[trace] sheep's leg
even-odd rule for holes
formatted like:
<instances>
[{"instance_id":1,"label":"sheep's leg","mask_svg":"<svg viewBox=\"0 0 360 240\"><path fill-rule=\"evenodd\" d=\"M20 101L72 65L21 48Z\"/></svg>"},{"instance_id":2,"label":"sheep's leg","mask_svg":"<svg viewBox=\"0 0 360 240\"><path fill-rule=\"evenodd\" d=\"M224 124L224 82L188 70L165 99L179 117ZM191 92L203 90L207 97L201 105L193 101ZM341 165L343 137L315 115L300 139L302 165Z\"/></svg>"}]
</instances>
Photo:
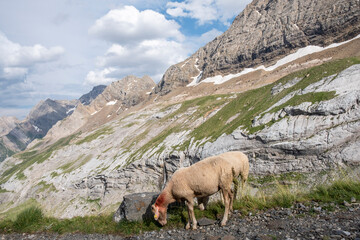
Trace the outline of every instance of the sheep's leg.
<instances>
[{"instance_id":1,"label":"sheep's leg","mask_svg":"<svg viewBox=\"0 0 360 240\"><path fill-rule=\"evenodd\" d=\"M198 197L199 208L201 211L205 210L208 202L209 201L209 197Z\"/></svg>"},{"instance_id":2,"label":"sheep's leg","mask_svg":"<svg viewBox=\"0 0 360 240\"><path fill-rule=\"evenodd\" d=\"M232 190L231 189L229 195L230 193L230 199L229 208L231 214L233 211L233 206L234 198L234 194Z\"/></svg>"},{"instance_id":3,"label":"sheep's leg","mask_svg":"<svg viewBox=\"0 0 360 240\"><path fill-rule=\"evenodd\" d=\"M232 197L230 197L234 195L232 194L230 189L222 189L222 193L223 193L225 209L223 218L221 222L221 226L225 226L228 219L229 211L230 202Z\"/></svg>"},{"instance_id":4,"label":"sheep's leg","mask_svg":"<svg viewBox=\"0 0 360 240\"><path fill-rule=\"evenodd\" d=\"M194 212L194 203L192 198L189 202L188 199L186 202L188 210L188 215L189 217L188 222L186 226L186 229L190 229L190 221L192 221L192 229L195 230L197 229L197 223Z\"/></svg>"}]
</instances>

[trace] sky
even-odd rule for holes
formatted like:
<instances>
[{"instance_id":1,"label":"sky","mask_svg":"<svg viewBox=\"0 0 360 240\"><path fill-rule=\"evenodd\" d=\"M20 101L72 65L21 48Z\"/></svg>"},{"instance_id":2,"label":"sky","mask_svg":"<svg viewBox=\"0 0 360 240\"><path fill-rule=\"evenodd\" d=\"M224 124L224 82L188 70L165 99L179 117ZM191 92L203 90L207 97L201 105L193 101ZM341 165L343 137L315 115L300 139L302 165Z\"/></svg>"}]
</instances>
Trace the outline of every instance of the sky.
<instances>
[{"instance_id":1,"label":"sky","mask_svg":"<svg viewBox=\"0 0 360 240\"><path fill-rule=\"evenodd\" d=\"M128 75L142 76L149 75L157 84L168 67L184 60L201 47L228 29L233 20L252 0L185 0L181 1L157 0L148 1L142 0L30 0L0 0L0 116L15 116L20 119L24 119L31 109L41 100L47 99L66 100L76 99L91 90L93 86L102 84L107 85Z\"/></svg>"}]
</instances>

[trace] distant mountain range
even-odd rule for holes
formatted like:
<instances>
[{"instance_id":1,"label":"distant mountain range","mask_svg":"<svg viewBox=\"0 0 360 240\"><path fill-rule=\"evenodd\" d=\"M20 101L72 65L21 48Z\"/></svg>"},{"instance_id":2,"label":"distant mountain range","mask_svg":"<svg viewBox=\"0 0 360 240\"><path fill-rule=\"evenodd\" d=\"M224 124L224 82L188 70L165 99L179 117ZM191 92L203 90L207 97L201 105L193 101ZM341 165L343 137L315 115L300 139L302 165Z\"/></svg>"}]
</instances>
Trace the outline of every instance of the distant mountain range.
<instances>
[{"instance_id":1,"label":"distant mountain range","mask_svg":"<svg viewBox=\"0 0 360 240\"><path fill-rule=\"evenodd\" d=\"M25 120L21 121L13 117L4 117L0 118L0 127L1 131L0 140L0 161L4 160L6 157L10 156L14 153L25 149L29 143L36 139L44 137L51 128L59 121L72 114L79 102L86 105L90 104L98 95L102 93L106 86L100 85L95 87L88 93L80 97L79 100L73 100L69 101L65 100L57 100L47 99L44 101L40 101L29 113Z\"/></svg>"}]
</instances>

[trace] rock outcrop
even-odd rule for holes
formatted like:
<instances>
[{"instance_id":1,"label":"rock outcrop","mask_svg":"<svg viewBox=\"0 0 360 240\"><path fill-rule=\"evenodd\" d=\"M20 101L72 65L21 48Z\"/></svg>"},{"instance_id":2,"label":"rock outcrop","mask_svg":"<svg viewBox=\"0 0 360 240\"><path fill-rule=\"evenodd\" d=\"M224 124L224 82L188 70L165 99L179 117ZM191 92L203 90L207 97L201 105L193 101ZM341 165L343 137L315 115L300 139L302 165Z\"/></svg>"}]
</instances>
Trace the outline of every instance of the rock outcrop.
<instances>
[{"instance_id":1,"label":"rock outcrop","mask_svg":"<svg viewBox=\"0 0 360 240\"><path fill-rule=\"evenodd\" d=\"M187 85L195 79L199 82L209 77L239 73L245 68L250 68L262 65L270 66L282 57L308 45L324 46L353 38L360 33L360 3L356 0L296 0L292 1L282 0L277 1L267 0L255 0L245 8L243 12L236 17L231 26L226 32L201 48L189 58L183 62L172 66L168 69L154 91L161 95L166 94L178 87Z\"/></svg>"},{"instance_id":2,"label":"rock outcrop","mask_svg":"<svg viewBox=\"0 0 360 240\"><path fill-rule=\"evenodd\" d=\"M89 105L97 96L103 92L106 87L106 85L100 85L93 87L93 88L89 93L82 95L79 99L80 103L84 105Z\"/></svg>"}]
</instances>

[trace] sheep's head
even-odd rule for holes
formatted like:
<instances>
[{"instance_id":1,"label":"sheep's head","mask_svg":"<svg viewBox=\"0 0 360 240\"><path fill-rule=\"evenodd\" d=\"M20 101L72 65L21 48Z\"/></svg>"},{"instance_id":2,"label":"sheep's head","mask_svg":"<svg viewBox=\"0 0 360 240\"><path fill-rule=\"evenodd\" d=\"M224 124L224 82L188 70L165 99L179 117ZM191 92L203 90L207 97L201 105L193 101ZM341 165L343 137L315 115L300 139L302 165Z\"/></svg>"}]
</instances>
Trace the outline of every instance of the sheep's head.
<instances>
[{"instance_id":1,"label":"sheep's head","mask_svg":"<svg viewBox=\"0 0 360 240\"><path fill-rule=\"evenodd\" d=\"M163 226L167 223L166 216L166 208L158 206L157 204L153 204L152 207L152 211L154 215L154 219L157 221Z\"/></svg>"}]
</instances>

